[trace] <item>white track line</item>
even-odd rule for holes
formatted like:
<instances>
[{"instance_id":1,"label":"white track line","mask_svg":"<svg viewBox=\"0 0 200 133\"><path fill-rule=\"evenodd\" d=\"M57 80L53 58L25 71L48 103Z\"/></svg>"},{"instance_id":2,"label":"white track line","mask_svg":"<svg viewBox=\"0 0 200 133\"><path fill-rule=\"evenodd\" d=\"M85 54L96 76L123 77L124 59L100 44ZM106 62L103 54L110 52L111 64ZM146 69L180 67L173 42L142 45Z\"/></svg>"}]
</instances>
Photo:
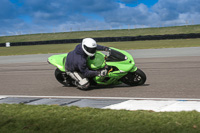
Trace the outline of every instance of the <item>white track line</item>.
<instances>
[{"instance_id":1,"label":"white track line","mask_svg":"<svg viewBox=\"0 0 200 133\"><path fill-rule=\"evenodd\" d=\"M115 104L108 106L104 107L104 109L111 109L122 110L120 109L129 110L151 110L157 112L174 112L187 111L191 111L195 110L199 112L200 112L200 102L198 101L164 101L146 100L127 100L127 101L116 104Z\"/></svg>"},{"instance_id":2,"label":"white track line","mask_svg":"<svg viewBox=\"0 0 200 133\"><path fill-rule=\"evenodd\" d=\"M5 96L1 96L0 94L0 99L3 99L7 97Z\"/></svg>"},{"instance_id":3,"label":"white track line","mask_svg":"<svg viewBox=\"0 0 200 133\"><path fill-rule=\"evenodd\" d=\"M0 99L2 96L2 98L9 97L16 97L20 98L21 97L26 98L24 97L33 98L63 98L61 99L68 98L73 98L76 99L74 98L78 99L76 98L81 99L114 99L129 100L155 100L170 101L200 101L200 99L196 99L182 98L144 98L128 97L98 97L82 96L39 96L23 95L0 95Z\"/></svg>"}]
</instances>

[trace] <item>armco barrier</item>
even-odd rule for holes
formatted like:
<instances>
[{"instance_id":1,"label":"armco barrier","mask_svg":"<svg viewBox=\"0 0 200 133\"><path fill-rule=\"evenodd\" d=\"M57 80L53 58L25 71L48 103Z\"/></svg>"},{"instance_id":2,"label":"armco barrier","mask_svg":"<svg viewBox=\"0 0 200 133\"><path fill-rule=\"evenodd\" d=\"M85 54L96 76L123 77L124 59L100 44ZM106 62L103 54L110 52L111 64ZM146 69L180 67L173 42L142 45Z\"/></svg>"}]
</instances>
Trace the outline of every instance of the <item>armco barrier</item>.
<instances>
[{"instance_id":1,"label":"armco barrier","mask_svg":"<svg viewBox=\"0 0 200 133\"><path fill-rule=\"evenodd\" d=\"M200 38L200 33L191 33L189 34L181 34L163 35L155 35L137 36L133 36L115 37L111 37L97 38L93 38L98 42L112 42L129 41L134 41L151 40L156 40L173 39L181 39L196 38ZM54 44L59 44L76 43L80 43L82 39L66 39L62 40L56 40L42 41L24 42L16 42L10 43L10 46L19 46L36 45ZM0 47L4 47L7 45L4 43L0 43Z\"/></svg>"}]
</instances>

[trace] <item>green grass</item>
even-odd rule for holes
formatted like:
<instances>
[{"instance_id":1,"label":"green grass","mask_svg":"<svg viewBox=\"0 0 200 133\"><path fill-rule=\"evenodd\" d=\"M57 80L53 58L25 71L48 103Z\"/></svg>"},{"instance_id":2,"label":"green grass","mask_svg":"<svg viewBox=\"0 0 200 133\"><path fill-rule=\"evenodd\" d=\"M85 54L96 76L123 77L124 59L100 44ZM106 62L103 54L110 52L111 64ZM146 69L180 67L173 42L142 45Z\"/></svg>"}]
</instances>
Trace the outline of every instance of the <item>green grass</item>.
<instances>
[{"instance_id":1,"label":"green grass","mask_svg":"<svg viewBox=\"0 0 200 133\"><path fill-rule=\"evenodd\" d=\"M87 31L71 32L53 33L36 34L26 35L10 36L6 36L0 37L0 43L11 42L18 42L37 41L53 40L68 39L81 39L87 37L93 37L91 38L100 37L112 37L129 36L148 35L155 35L174 34L179 34L196 33L200 33L200 25L190 25L188 26L180 26L170 27L152 28L147 28L133 29L127 30L129 29L117 30L110 30L92 31Z\"/></svg>"},{"instance_id":2,"label":"green grass","mask_svg":"<svg viewBox=\"0 0 200 133\"><path fill-rule=\"evenodd\" d=\"M49 133L49 132L54 133L64 132L71 133L120 133L131 133L135 132L140 133L178 133L187 133L200 132L200 113L195 111L187 112L165 112L141 111L112 110L106 109L83 108L75 107L66 107L54 105L49 106L47 105L41 105L37 106L25 105L20 104L18 105L0 104L0 131L3 133L8 133L12 132L19 133L30 133L34 132Z\"/></svg>"},{"instance_id":3,"label":"green grass","mask_svg":"<svg viewBox=\"0 0 200 133\"><path fill-rule=\"evenodd\" d=\"M168 48L187 47L200 47L200 39L179 39L175 40L159 40L143 41L139 41L121 42L116 42L98 43L101 45L110 46L108 47L113 47L125 50L132 49L143 49ZM8 47L0 47L0 56L15 55L37 54L56 53L63 53L68 52L74 49L77 44L52 44L50 45L45 45L27 46L13 46L6 48Z\"/></svg>"},{"instance_id":4,"label":"green grass","mask_svg":"<svg viewBox=\"0 0 200 133\"><path fill-rule=\"evenodd\" d=\"M47 133L51 132L88 133L128 133L136 132L137 133L196 133L200 132L200 113L195 111L189 112L163 112L158 113L150 111L135 111L115 110L71 107L63 107L54 105L50 106L46 105L34 106L19 104L18 105L12 104L0 104L0 132L4 133L8 133L12 132L17 133L29 133L36 132ZM177 34L182 33L200 33L200 25L195 26L185 26L177 27L155 28L128 30L100 31L76 32L66 33L46 34L28 35L5 37L0 37L0 43L9 42L35 41L78 38L91 37L105 37L147 35ZM141 49L164 48L189 47L200 47L200 39L179 39L177 40L167 40L145 41L123 42L117 42L99 43L99 44L111 47L115 47L121 49ZM0 56L7 55L41 54L50 53L64 53L73 50L77 44L54 44L50 45L24 46L5 48L7 47L0 47Z\"/></svg>"}]
</instances>

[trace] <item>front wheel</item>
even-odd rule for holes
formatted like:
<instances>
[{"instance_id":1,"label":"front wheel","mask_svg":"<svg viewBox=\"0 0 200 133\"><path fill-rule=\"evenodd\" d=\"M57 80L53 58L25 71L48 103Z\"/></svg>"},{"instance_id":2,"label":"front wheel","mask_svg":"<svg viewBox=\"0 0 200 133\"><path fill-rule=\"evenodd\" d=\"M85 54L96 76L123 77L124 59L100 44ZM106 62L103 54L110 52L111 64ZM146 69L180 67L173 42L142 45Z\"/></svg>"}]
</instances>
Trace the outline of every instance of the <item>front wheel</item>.
<instances>
[{"instance_id":1,"label":"front wheel","mask_svg":"<svg viewBox=\"0 0 200 133\"><path fill-rule=\"evenodd\" d=\"M134 72L131 72L127 74L127 75L122 78L122 82L128 85L133 86L143 85L144 84L146 80L146 76L144 72L142 70L138 69Z\"/></svg>"}]
</instances>

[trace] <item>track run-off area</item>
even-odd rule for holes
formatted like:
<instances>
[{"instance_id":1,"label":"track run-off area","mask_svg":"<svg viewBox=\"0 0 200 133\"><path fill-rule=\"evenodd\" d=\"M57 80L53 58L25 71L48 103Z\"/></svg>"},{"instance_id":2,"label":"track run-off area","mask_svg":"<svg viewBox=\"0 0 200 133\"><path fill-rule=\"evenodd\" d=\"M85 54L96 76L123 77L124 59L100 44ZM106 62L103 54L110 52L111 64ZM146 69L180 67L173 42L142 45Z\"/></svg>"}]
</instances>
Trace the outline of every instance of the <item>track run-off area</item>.
<instances>
[{"instance_id":1,"label":"track run-off area","mask_svg":"<svg viewBox=\"0 0 200 133\"><path fill-rule=\"evenodd\" d=\"M131 87L123 84L118 86L100 87L92 87L92 89L88 91L82 91L74 87L66 87L57 82L54 76L55 67L47 63L47 58L53 54L28 55L18 56L0 56L0 98L11 97L34 97L57 98L68 98L103 99L124 99L128 100L141 99L149 100L156 99L154 100L163 99L178 99L182 100L186 99L190 101L199 101L200 97L200 47L189 47L187 48L175 48L155 49L133 50L128 50L129 54L130 52L134 58L137 67L143 70L147 77L147 81L143 86L139 86Z\"/></svg>"}]
</instances>

